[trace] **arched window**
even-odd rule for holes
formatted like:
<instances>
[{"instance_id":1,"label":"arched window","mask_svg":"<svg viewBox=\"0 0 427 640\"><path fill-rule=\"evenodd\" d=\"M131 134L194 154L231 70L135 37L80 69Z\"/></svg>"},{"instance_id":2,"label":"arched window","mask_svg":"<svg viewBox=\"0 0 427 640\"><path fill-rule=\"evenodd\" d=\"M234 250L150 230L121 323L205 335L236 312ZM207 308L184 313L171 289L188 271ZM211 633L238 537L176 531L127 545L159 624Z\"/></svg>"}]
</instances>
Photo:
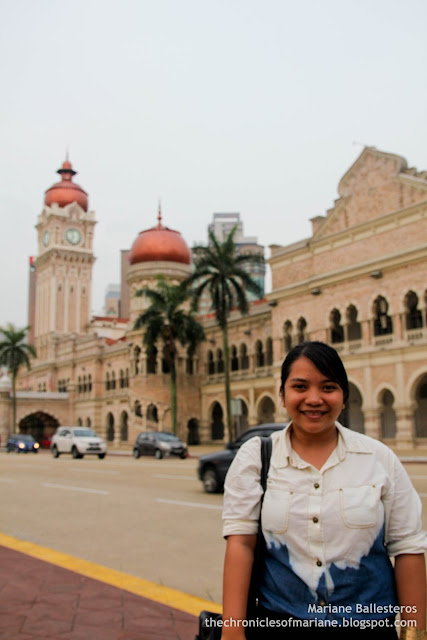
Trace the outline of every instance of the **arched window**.
<instances>
[{"instance_id":1,"label":"arched window","mask_svg":"<svg viewBox=\"0 0 427 640\"><path fill-rule=\"evenodd\" d=\"M273 362L273 343L272 338L268 337L266 341L266 365L268 366L272 366Z\"/></svg>"},{"instance_id":2,"label":"arched window","mask_svg":"<svg viewBox=\"0 0 427 640\"><path fill-rule=\"evenodd\" d=\"M211 439L214 440L223 439L224 435L223 411L219 402L215 402L212 409L211 420Z\"/></svg>"},{"instance_id":3,"label":"arched window","mask_svg":"<svg viewBox=\"0 0 427 640\"><path fill-rule=\"evenodd\" d=\"M91 428L91 419L88 417L86 420L86 427Z\"/></svg>"},{"instance_id":4,"label":"arched window","mask_svg":"<svg viewBox=\"0 0 427 640\"><path fill-rule=\"evenodd\" d=\"M415 395L416 406L415 413L415 436L421 438L427 438L427 374L425 374L418 385Z\"/></svg>"},{"instance_id":5,"label":"arched window","mask_svg":"<svg viewBox=\"0 0 427 640\"><path fill-rule=\"evenodd\" d=\"M284 324L284 343L285 353L289 352L291 350L292 346L292 331L293 327L291 322L290 320L286 320Z\"/></svg>"},{"instance_id":6,"label":"arched window","mask_svg":"<svg viewBox=\"0 0 427 640\"><path fill-rule=\"evenodd\" d=\"M224 367L223 354L221 349L217 349L216 354L216 369L217 373L224 373Z\"/></svg>"},{"instance_id":7,"label":"arched window","mask_svg":"<svg viewBox=\"0 0 427 640\"><path fill-rule=\"evenodd\" d=\"M110 376L108 372L106 374L106 380L105 387L107 391L110 390Z\"/></svg>"},{"instance_id":8,"label":"arched window","mask_svg":"<svg viewBox=\"0 0 427 640\"><path fill-rule=\"evenodd\" d=\"M150 374L155 374L157 370L157 349L154 345L151 349L147 350L147 373Z\"/></svg>"},{"instance_id":9,"label":"arched window","mask_svg":"<svg viewBox=\"0 0 427 640\"><path fill-rule=\"evenodd\" d=\"M157 408L154 404L150 404L147 409L147 420L150 421L157 423L158 421L158 413Z\"/></svg>"},{"instance_id":10,"label":"arched window","mask_svg":"<svg viewBox=\"0 0 427 640\"><path fill-rule=\"evenodd\" d=\"M141 404L139 400L136 400L134 404L134 412L136 416L141 417L142 417L142 411Z\"/></svg>"},{"instance_id":11,"label":"arched window","mask_svg":"<svg viewBox=\"0 0 427 640\"><path fill-rule=\"evenodd\" d=\"M170 364L169 347L166 345L164 345L162 353L162 373L165 374L169 374L171 370Z\"/></svg>"},{"instance_id":12,"label":"arched window","mask_svg":"<svg viewBox=\"0 0 427 640\"><path fill-rule=\"evenodd\" d=\"M114 418L113 416L110 412L107 416L107 431L106 433L107 441L112 442L114 441L115 432L114 423Z\"/></svg>"},{"instance_id":13,"label":"arched window","mask_svg":"<svg viewBox=\"0 0 427 640\"><path fill-rule=\"evenodd\" d=\"M382 404L381 411L381 430L382 438L394 438L396 435L396 414L393 408L394 400L394 396L389 390L385 390L382 395L381 404Z\"/></svg>"},{"instance_id":14,"label":"arched window","mask_svg":"<svg viewBox=\"0 0 427 640\"><path fill-rule=\"evenodd\" d=\"M255 345L255 366L258 367L263 367L265 362L265 360L263 350L263 346L262 341L258 340Z\"/></svg>"},{"instance_id":15,"label":"arched window","mask_svg":"<svg viewBox=\"0 0 427 640\"><path fill-rule=\"evenodd\" d=\"M194 359L193 361L194 354L194 350L190 347L188 347L187 352L186 367L186 371L187 375L193 375L194 373Z\"/></svg>"},{"instance_id":16,"label":"arched window","mask_svg":"<svg viewBox=\"0 0 427 640\"><path fill-rule=\"evenodd\" d=\"M120 369L119 376L119 386L122 390L124 387L124 373L122 369Z\"/></svg>"},{"instance_id":17,"label":"arched window","mask_svg":"<svg viewBox=\"0 0 427 640\"><path fill-rule=\"evenodd\" d=\"M236 346L233 345L231 348L231 357L230 359L231 371L235 371L239 370L239 363L237 350Z\"/></svg>"},{"instance_id":18,"label":"arched window","mask_svg":"<svg viewBox=\"0 0 427 640\"><path fill-rule=\"evenodd\" d=\"M406 329L408 330L420 328L423 326L422 312L418 308L418 297L415 292L411 290L406 294L404 303L406 311L405 318L406 316Z\"/></svg>"},{"instance_id":19,"label":"arched window","mask_svg":"<svg viewBox=\"0 0 427 640\"><path fill-rule=\"evenodd\" d=\"M78 382L77 389L78 393L81 393L82 391L82 387L81 376L78 376Z\"/></svg>"},{"instance_id":20,"label":"arched window","mask_svg":"<svg viewBox=\"0 0 427 640\"><path fill-rule=\"evenodd\" d=\"M114 390L116 387L116 383L115 374L113 370L111 373L111 383L110 388Z\"/></svg>"},{"instance_id":21,"label":"arched window","mask_svg":"<svg viewBox=\"0 0 427 640\"><path fill-rule=\"evenodd\" d=\"M297 322L297 336L298 344L300 344L306 340L306 331L307 323L304 317L300 317Z\"/></svg>"},{"instance_id":22,"label":"arched window","mask_svg":"<svg viewBox=\"0 0 427 640\"><path fill-rule=\"evenodd\" d=\"M77 425L79 426L83 426L83 423L81 418L78 418L77 421Z\"/></svg>"},{"instance_id":23,"label":"arched window","mask_svg":"<svg viewBox=\"0 0 427 640\"><path fill-rule=\"evenodd\" d=\"M353 383L349 383L349 398L345 406L338 419L339 422L344 426L361 433L365 433L364 416L362 409L362 404L363 402L361 394L358 388Z\"/></svg>"},{"instance_id":24,"label":"arched window","mask_svg":"<svg viewBox=\"0 0 427 640\"><path fill-rule=\"evenodd\" d=\"M346 313L347 325L347 338L349 341L361 339L361 324L357 320L358 314L358 310L354 305L350 305L347 309Z\"/></svg>"},{"instance_id":25,"label":"arched window","mask_svg":"<svg viewBox=\"0 0 427 640\"><path fill-rule=\"evenodd\" d=\"M268 397L264 397L261 401L258 408L258 422L261 424L274 423L275 419L275 407L273 401Z\"/></svg>"},{"instance_id":26,"label":"arched window","mask_svg":"<svg viewBox=\"0 0 427 640\"><path fill-rule=\"evenodd\" d=\"M241 365L240 365L242 370L245 370L249 369L249 358L247 352L247 347L245 343L242 343L240 347L240 359Z\"/></svg>"},{"instance_id":27,"label":"arched window","mask_svg":"<svg viewBox=\"0 0 427 640\"><path fill-rule=\"evenodd\" d=\"M393 333L393 329L392 318L388 314L388 310L389 306L387 300L382 296L378 296L374 302L373 312L374 318L374 335L377 336L389 334Z\"/></svg>"},{"instance_id":28,"label":"arched window","mask_svg":"<svg viewBox=\"0 0 427 640\"><path fill-rule=\"evenodd\" d=\"M121 421L120 438L122 442L126 442L128 439L128 415L126 411L123 411L121 415Z\"/></svg>"},{"instance_id":29,"label":"arched window","mask_svg":"<svg viewBox=\"0 0 427 640\"><path fill-rule=\"evenodd\" d=\"M344 342L344 329L341 323L341 315L338 309L334 308L330 314L330 327L331 343L335 344Z\"/></svg>"},{"instance_id":30,"label":"arched window","mask_svg":"<svg viewBox=\"0 0 427 640\"><path fill-rule=\"evenodd\" d=\"M83 392L86 392L87 390L87 384L86 375L83 376L83 381L82 388Z\"/></svg>"},{"instance_id":31,"label":"arched window","mask_svg":"<svg viewBox=\"0 0 427 640\"><path fill-rule=\"evenodd\" d=\"M207 361L208 373L209 375L213 375L215 372L215 365L213 352L210 350L209 349L207 356Z\"/></svg>"},{"instance_id":32,"label":"arched window","mask_svg":"<svg viewBox=\"0 0 427 640\"><path fill-rule=\"evenodd\" d=\"M128 387L129 387L129 368L126 368L125 373L125 386Z\"/></svg>"},{"instance_id":33,"label":"arched window","mask_svg":"<svg viewBox=\"0 0 427 640\"><path fill-rule=\"evenodd\" d=\"M139 372L139 366L140 356L141 350L139 346L136 346L134 349L133 353L134 359L134 370L136 376Z\"/></svg>"},{"instance_id":34,"label":"arched window","mask_svg":"<svg viewBox=\"0 0 427 640\"><path fill-rule=\"evenodd\" d=\"M88 391L91 392L92 390L92 377L90 373L88 376Z\"/></svg>"}]
</instances>

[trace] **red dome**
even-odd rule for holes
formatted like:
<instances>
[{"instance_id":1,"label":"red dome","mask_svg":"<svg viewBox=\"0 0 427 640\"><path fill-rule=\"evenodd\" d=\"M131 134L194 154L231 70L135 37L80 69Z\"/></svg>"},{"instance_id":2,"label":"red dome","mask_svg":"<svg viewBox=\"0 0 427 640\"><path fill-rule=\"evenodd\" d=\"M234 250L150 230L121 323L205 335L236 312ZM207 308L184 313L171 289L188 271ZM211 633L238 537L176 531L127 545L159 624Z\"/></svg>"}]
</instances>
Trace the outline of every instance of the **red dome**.
<instances>
[{"instance_id":1,"label":"red dome","mask_svg":"<svg viewBox=\"0 0 427 640\"><path fill-rule=\"evenodd\" d=\"M73 176L77 173L72 168L71 164L67 159L62 165L61 169L57 171L61 176L61 182L56 183L45 192L44 204L49 206L56 202L60 207L64 207L76 201L87 213L88 209L88 195L80 186L72 182Z\"/></svg>"},{"instance_id":2,"label":"red dome","mask_svg":"<svg viewBox=\"0 0 427 640\"><path fill-rule=\"evenodd\" d=\"M140 232L133 244L129 256L129 260L130 264L152 261L163 261L183 263L188 265L191 264L191 253L186 243L179 232L165 227L161 224L161 213L159 209L159 221L157 226L144 231Z\"/></svg>"}]
</instances>

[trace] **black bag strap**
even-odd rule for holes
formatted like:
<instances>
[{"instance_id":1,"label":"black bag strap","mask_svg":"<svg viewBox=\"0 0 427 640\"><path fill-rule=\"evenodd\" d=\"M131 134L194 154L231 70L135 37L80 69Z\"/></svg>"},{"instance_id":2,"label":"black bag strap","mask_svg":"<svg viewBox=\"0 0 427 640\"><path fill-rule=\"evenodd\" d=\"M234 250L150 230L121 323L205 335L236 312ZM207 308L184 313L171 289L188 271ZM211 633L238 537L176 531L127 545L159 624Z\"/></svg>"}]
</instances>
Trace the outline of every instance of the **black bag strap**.
<instances>
[{"instance_id":1,"label":"black bag strap","mask_svg":"<svg viewBox=\"0 0 427 640\"><path fill-rule=\"evenodd\" d=\"M271 435L267 437L260 437L261 443L261 462L260 481L263 491L261 498L260 511L258 522L258 531L257 540L254 552L254 560L252 569L248 600L247 618L254 617L254 610L258 605L258 594L263 568L265 542L262 531L261 520L261 516L262 506L266 489L272 449L272 442Z\"/></svg>"}]
</instances>

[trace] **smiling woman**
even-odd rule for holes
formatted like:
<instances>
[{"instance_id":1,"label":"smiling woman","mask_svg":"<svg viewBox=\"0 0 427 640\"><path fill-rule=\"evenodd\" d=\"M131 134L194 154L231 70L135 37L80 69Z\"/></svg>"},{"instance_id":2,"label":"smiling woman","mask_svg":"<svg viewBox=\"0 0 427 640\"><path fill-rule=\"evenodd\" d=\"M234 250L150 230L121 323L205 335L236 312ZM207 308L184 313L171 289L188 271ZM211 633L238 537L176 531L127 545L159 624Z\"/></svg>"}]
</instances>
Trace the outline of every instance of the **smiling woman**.
<instances>
[{"instance_id":1,"label":"smiling woman","mask_svg":"<svg viewBox=\"0 0 427 640\"><path fill-rule=\"evenodd\" d=\"M425 628L426 583L424 553L427 541L421 526L421 503L400 461L385 444L343 427L337 420L349 395L347 374L337 352L331 347L321 342L305 342L290 351L282 366L280 395L291 420L286 429L272 434L273 447L266 491L261 510L262 533L265 544L262 570L259 585L258 629L245 629L246 608L262 493L260 482L260 439L252 438L240 448L230 468L225 482L223 535L228 540L224 569L224 620L234 620L233 628L224 626L222 640L283 638L283 626L292 629L291 638L301 638L308 625L315 636L322 638L339 637L344 626L352 628L352 634L377 640L396 639L395 617L398 612L403 621L413 620L421 630ZM266 620L275 621L275 625L267 625Z\"/></svg>"}]
</instances>

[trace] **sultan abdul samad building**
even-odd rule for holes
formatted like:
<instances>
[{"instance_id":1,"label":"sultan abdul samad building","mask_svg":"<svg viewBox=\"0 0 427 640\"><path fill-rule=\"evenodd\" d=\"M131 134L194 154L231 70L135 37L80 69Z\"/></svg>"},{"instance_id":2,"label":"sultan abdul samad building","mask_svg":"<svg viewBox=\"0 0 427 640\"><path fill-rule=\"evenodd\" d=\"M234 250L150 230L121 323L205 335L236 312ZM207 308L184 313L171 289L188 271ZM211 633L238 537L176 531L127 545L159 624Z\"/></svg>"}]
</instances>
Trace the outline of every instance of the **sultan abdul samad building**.
<instances>
[{"instance_id":1,"label":"sultan abdul samad building","mask_svg":"<svg viewBox=\"0 0 427 640\"><path fill-rule=\"evenodd\" d=\"M278 395L281 362L291 346L309 338L331 343L343 357L352 387L343 421L347 426L400 447L427 442L427 172L408 167L405 158L366 147L338 184L339 197L325 215L312 218L312 236L288 246L271 246L272 291L263 299L252 303L249 316L231 315L229 335L232 398L242 400L238 430L261 422L286 420ZM30 311L31 339L39 354L30 371L19 376L17 418L20 430L49 434L59 425L80 424L92 426L114 446L132 446L138 432L149 429L170 429L169 379L160 349L148 358L143 348L142 333L131 328L144 306L144 299L134 297L135 291L147 285L154 287L158 273L177 284L192 270L192 254L180 233L165 227L160 216L156 225L138 234L131 249L122 256L122 318L90 317L95 213L89 210L87 193L72 180L75 173L67 160L59 171L62 180L46 191L43 208L37 220L38 248L30 276ZM190 442L220 440L224 437L224 404L222 339L212 315L204 315L207 339L192 359L184 349L179 354L178 412L179 435ZM10 401L2 381L0 390L2 439L10 428Z\"/></svg>"}]
</instances>

